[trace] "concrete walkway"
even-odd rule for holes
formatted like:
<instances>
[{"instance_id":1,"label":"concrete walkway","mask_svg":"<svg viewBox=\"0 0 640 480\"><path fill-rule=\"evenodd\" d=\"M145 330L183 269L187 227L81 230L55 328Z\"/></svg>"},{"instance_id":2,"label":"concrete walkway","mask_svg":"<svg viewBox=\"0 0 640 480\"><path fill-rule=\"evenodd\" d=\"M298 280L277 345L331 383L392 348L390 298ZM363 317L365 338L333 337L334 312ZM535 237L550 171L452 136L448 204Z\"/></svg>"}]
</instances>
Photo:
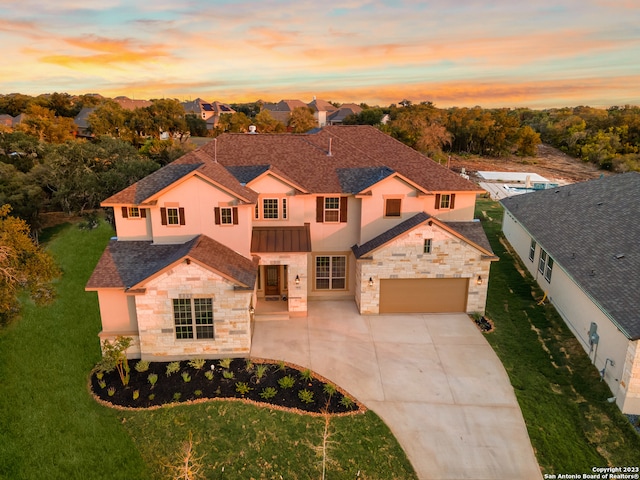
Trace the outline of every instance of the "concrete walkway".
<instances>
[{"instance_id":1,"label":"concrete walkway","mask_svg":"<svg viewBox=\"0 0 640 480\"><path fill-rule=\"evenodd\" d=\"M309 302L309 317L288 320L256 321L251 355L256 357L280 359L311 369L345 389L384 420L406 452L420 479L523 480L542 478L518 404L504 368L486 340L466 314L456 314L360 316L352 301Z\"/></svg>"}]
</instances>

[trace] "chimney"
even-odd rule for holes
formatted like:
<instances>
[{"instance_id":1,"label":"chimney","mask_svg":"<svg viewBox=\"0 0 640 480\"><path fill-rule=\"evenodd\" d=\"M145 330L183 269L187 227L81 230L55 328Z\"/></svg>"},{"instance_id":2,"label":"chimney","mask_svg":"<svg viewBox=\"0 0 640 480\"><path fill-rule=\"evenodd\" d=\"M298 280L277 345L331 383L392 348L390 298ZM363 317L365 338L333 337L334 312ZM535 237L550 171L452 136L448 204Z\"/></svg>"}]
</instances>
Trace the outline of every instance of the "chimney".
<instances>
[{"instance_id":1,"label":"chimney","mask_svg":"<svg viewBox=\"0 0 640 480\"><path fill-rule=\"evenodd\" d=\"M249 134L255 134L257 133L256 128L258 128L254 125L250 125L249 128Z\"/></svg>"},{"instance_id":2,"label":"chimney","mask_svg":"<svg viewBox=\"0 0 640 480\"><path fill-rule=\"evenodd\" d=\"M332 138L329 138L329 147L327 156L332 156Z\"/></svg>"}]
</instances>

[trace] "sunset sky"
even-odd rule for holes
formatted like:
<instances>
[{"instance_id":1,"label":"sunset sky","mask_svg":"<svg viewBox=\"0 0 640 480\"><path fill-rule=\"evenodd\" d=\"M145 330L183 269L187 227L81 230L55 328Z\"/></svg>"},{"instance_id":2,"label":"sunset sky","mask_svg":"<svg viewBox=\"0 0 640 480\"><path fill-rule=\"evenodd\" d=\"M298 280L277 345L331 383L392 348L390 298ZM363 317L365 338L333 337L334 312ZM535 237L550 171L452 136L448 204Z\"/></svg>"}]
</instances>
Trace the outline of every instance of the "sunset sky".
<instances>
[{"instance_id":1,"label":"sunset sky","mask_svg":"<svg viewBox=\"0 0 640 480\"><path fill-rule=\"evenodd\" d=\"M261 100L299 99L309 103L315 96L324 100L386 106L406 98L414 102L431 101L439 107L463 106L544 108L583 105L600 106L640 104L640 0L393 0L289 1L181 0L0 0L0 93L98 93L108 96L124 95L139 99L166 97L188 100L199 97L228 103Z\"/></svg>"}]
</instances>

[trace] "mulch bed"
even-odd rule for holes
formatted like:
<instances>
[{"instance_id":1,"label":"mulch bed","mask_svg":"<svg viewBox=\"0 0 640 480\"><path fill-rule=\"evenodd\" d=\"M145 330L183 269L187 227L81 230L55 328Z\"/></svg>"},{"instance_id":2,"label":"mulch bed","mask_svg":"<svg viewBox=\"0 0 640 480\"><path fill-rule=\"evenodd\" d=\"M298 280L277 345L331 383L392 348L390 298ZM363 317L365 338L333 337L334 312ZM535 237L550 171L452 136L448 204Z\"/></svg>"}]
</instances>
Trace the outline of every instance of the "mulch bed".
<instances>
[{"instance_id":1,"label":"mulch bed","mask_svg":"<svg viewBox=\"0 0 640 480\"><path fill-rule=\"evenodd\" d=\"M330 395L325 391L325 385L332 383L313 373L310 380L305 380L301 374L304 370L292 364L278 363L251 358L252 369L247 367L248 359L232 359L228 368L223 368L218 360L207 360L201 370L188 365L188 361L181 361L179 371L167 376L167 367L170 362L150 362L148 371L138 372L135 368L137 360L130 361L130 380L128 386L123 386L117 371L105 372L100 380L95 371L90 378L90 387L93 394L100 402L117 408L134 409L157 408L162 405L224 399L244 401L301 413L342 415L364 412L365 408L345 392L336 386L336 391ZM285 389L277 382L282 378L289 375L295 379L294 386ZM277 392L273 398L265 399L259 395L269 387L274 388ZM263 378L257 379L256 368L258 364L267 365L267 371ZM303 401L298 394L303 389L313 394L311 403ZM250 389L247 393L240 393L238 385L246 384ZM148 379L150 374L157 374L157 382L152 386ZM225 378L223 371L233 372L233 378ZM208 379L204 372L213 372L213 379ZM184 381L183 373L188 374L190 381ZM135 400L133 394L138 391ZM109 395L110 388L113 394Z\"/></svg>"}]
</instances>

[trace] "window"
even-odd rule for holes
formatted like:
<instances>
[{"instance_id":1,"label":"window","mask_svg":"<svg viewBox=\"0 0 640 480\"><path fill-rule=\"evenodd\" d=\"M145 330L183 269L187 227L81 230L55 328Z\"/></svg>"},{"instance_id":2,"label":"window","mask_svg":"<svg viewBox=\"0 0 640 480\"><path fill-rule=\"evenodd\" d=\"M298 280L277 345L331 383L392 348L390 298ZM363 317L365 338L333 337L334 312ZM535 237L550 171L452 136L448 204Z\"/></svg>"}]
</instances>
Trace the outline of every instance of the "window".
<instances>
[{"instance_id":1,"label":"window","mask_svg":"<svg viewBox=\"0 0 640 480\"><path fill-rule=\"evenodd\" d=\"M263 199L263 219L279 219L278 206L278 199Z\"/></svg>"},{"instance_id":2,"label":"window","mask_svg":"<svg viewBox=\"0 0 640 480\"><path fill-rule=\"evenodd\" d=\"M159 209L161 210L161 225L185 225L185 215L184 208L180 207L181 208L174 207L164 208Z\"/></svg>"},{"instance_id":3,"label":"window","mask_svg":"<svg viewBox=\"0 0 640 480\"><path fill-rule=\"evenodd\" d=\"M535 255L536 245L537 245L535 240L531 239L529 254L529 260L532 261L534 260Z\"/></svg>"},{"instance_id":4,"label":"window","mask_svg":"<svg viewBox=\"0 0 640 480\"><path fill-rule=\"evenodd\" d=\"M142 209L138 207L122 207L122 217L125 218L146 218L146 209Z\"/></svg>"},{"instance_id":5,"label":"window","mask_svg":"<svg viewBox=\"0 0 640 480\"><path fill-rule=\"evenodd\" d=\"M327 222L343 223L347 222L348 205L348 201L347 197L326 197L318 196L316 199L316 222L320 223Z\"/></svg>"},{"instance_id":6,"label":"window","mask_svg":"<svg viewBox=\"0 0 640 480\"><path fill-rule=\"evenodd\" d=\"M551 278L554 261L547 253L545 250L541 249L540 252L540 256L538 268L538 271L543 274L545 279L550 283Z\"/></svg>"},{"instance_id":7,"label":"window","mask_svg":"<svg viewBox=\"0 0 640 480\"><path fill-rule=\"evenodd\" d=\"M385 217L400 217L401 213L401 199L386 199L385 206Z\"/></svg>"},{"instance_id":8,"label":"window","mask_svg":"<svg viewBox=\"0 0 640 480\"><path fill-rule=\"evenodd\" d=\"M215 207L214 209L215 225L238 225L238 207Z\"/></svg>"},{"instance_id":9,"label":"window","mask_svg":"<svg viewBox=\"0 0 640 480\"><path fill-rule=\"evenodd\" d=\"M282 198L282 217L283 219L287 219L288 212L287 209L287 200L286 198Z\"/></svg>"},{"instance_id":10,"label":"window","mask_svg":"<svg viewBox=\"0 0 640 480\"><path fill-rule=\"evenodd\" d=\"M435 194L435 209L454 209L455 201L455 194Z\"/></svg>"},{"instance_id":11,"label":"window","mask_svg":"<svg viewBox=\"0 0 640 480\"><path fill-rule=\"evenodd\" d=\"M432 249L432 239L428 238L430 239L424 239L424 242L423 253L431 253Z\"/></svg>"},{"instance_id":12,"label":"window","mask_svg":"<svg viewBox=\"0 0 640 480\"><path fill-rule=\"evenodd\" d=\"M195 330L195 338L200 339L214 339L214 333L212 299L208 298L181 298L179 299L173 299L174 321L175 325L176 339L193 339Z\"/></svg>"},{"instance_id":13,"label":"window","mask_svg":"<svg viewBox=\"0 0 640 480\"><path fill-rule=\"evenodd\" d=\"M321 290L344 290L346 287L346 256L341 255L339 256L316 256L316 289Z\"/></svg>"},{"instance_id":14,"label":"window","mask_svg":"<svg viewBox=\"0 0 640 480\"><path fill-rule=\"evenodd\" d=\"M339 222L340 216L340 197L327 197L323 200L325 201L324 208L324 222Z\"/></svg>"}]
</instances>

